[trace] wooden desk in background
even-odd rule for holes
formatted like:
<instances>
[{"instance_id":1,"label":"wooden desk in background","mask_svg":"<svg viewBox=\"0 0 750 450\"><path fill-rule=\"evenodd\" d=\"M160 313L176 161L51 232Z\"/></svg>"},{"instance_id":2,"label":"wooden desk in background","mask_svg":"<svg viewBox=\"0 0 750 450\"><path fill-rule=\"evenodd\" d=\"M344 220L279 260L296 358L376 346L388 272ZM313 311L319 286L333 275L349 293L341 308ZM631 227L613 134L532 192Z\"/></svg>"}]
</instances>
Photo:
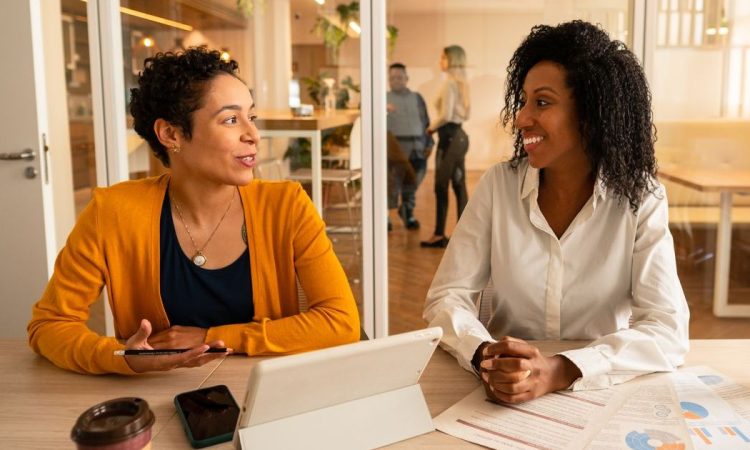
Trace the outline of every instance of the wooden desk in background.
<instances>
[{"instance_id":1,"label":"wooden desk in background","mask_svg":"<svg viewBox=\"0 0 750 450\"><path fill-rule=\"evenodd\" d=\"M12 341L0 341L0 381L3 387L3 406L0 410L0 436L5 447L19 449L71 448L70 431L80 413L97 403L122 396L137 396L146 399L157 417L153 430L153 449L190 449L173 405L173 397L180 392L220 384L227 384L239 403L244 399L249 369L258 359L241 356L233 356L205 367L129 377L109 375L105 376L90 376L74 374L55 367L45 359L34 354L22 340ZM473 391L480 383L474 376L460 368L455 360L443 350L438 348L420 382L433 418ZM750 367L747 356L750 340L691 340L691 350L687 359L687 365L708 365L724 373L736 382L750 387ZM386 447L394 449L475 449L480 447L436 431ZM544 352L550 353L583 346L581 342L537 342ZM210 448L231 449L231 442Z\"/></svg>"},{"instance_id":2,"label":"wooden desk in background","mask_svg":"<svg viewBox=\"0 0 750 450\"><path fill-rule=\"evenodd\" d=\"M313 116L307 117L299 117L293 116L290 110L258 110L256 123L262 138L282 137L287 138L309 138L311 142L311 161L312 199L318 213L322 215L323 200L322 195L322 130L347 125L353 124L360 114L358 110L337 110L326 113L325 111L315 110Z\"/></svg>"},{"instance_id":3,"label":"wooden desk in background","mask_svg":"<svg viewBox=\"0 0 750 450\"><path fill-rule=\"evenodd\" d=\"M717 230L717 245L714 281L713 314L719 317L750 317L750 305L729 305L728 300L729 287L732 229L732 194L737 193L750 193L750 170L736 169L718 169L684 168L672 165L660 168L657 176L703 192L720 192L720 215Z\"/></svg>"}]
</instances>

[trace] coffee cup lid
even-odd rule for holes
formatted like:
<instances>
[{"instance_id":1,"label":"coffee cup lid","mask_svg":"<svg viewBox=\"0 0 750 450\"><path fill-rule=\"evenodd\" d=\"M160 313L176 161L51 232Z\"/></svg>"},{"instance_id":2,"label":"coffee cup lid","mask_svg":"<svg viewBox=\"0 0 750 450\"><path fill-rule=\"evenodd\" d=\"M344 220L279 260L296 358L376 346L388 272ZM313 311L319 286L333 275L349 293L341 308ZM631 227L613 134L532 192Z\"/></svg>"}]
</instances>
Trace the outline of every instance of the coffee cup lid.
<instances>
[{"instance_id":1,"label":"coffee cup lid","mask_svg":"<svg viewBox=\"0 0 750 450\"><path fill-rule=\"evenodd\" d=\"M98 445L109 444L124 441L148 429L153 425L155 418L146 401L140 398L132 397L125 397L106 401L93 406L80 415L71 432L71 439L79 444Z\"/></svg>"}]
</instances>

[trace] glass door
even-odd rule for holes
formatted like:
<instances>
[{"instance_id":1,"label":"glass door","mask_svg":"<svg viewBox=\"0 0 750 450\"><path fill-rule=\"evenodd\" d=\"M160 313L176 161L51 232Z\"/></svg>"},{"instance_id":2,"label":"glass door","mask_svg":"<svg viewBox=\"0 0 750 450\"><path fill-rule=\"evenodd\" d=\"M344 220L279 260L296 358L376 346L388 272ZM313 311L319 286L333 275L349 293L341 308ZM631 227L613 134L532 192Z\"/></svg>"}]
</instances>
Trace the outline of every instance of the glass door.
<instances>
[{"instance_id":1,"label":"glass door","mask_svg":"<svg viewBox=\"0 0 750 450\"><path fill-rule=\"evenodd\" d=\"M632 41L632 2L626 0L602 2L571 0L563 1L551 0L522 2L499 0L478 3L458 0L444 0L431 2L387 2L383 27L373 27L373 41L387 42L387 60L374 70L387 77L390 93L374 91L388 109L387 125L379 127L397 139L380 138L382 142L397 143L400 151L393 151L388 144L388 175L378 180L378 185L388 188L376 191L376 195L387 197L388 212L374 219L387 228L388 294L387 304L389 332L396 333L423 328L422 309L426 294L443 253L443 247L425 248L419 245L436 234L435 157L435 146L409 130L417 126L418 116L398 113L410 107L408 93L419 94L424 100L428 115L434 118L436 114L435 102L444 77L440 68L440 58L444 47L455 45L463 49L466 56L466 79L470 90L471 116L462 126L471 140L463 173L469 196L483 172L512 155L512 137L499 126L499 114L502 108L506 68L514 50L535 24L552 24L577 19L598 23L614 37L630 45ZM449 237L458 219L455 195L450 191L444 234ZM385 110L382 115L375 115L376 120L386 120ZM408 187L408 178L416 180L412 187Z\"/></svg>"},{"instance_id":2,"label":"glass door","mask_svg":"<svg viewBox=\"0 0 750 450\"><path fill-rule=\"evenodd\" d=\"M160 52L179 52L189 47L203 46L220 51L223 57L237 61L240 75L252 89L259 117L257 122L262 139L256 161L255 176L262 179L287 179L301 182L324 219L334 250L343 266L357 301L365 330L371 330L363 288L363 207L362 176L363 172L361 102L360 13L359 2L298 0L251 1L219 0L200 1L176 0L153 2L138 0L121 0L119 17L122 39L124 93L135 86L145 58ZM132 128L132 119L126 115L123 125L127 151L127 177L133 179L158 175L168 170L155 158L148 145Z\"/></svg>"}]
</instances>

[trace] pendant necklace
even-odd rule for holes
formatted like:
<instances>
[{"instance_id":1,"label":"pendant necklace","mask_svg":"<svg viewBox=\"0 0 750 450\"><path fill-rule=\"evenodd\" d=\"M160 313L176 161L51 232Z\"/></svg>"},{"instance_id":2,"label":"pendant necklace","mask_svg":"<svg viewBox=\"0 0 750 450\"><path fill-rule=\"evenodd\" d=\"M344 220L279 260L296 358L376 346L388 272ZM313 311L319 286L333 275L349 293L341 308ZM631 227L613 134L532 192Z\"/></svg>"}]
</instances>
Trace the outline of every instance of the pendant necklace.
<instances>
[{"instance_id":1,"label":"pendant necklace","mask_svg":"<svg viewBox=\"0 0 750 450\"><path fill-rule=\"evenodd\" d=\"M184 219L180 206L176 201L173 195L170 196L180 219L188 235L195 250L195 253L191 259L194 264L199 267L203 266L207 261L207 259L203 253L208 244L215 234L221 224L227 215L231 207L236 194L236 188L226 210L202 247L198 248L194 240L187 224Z\"/></svg>"}]
</instances>

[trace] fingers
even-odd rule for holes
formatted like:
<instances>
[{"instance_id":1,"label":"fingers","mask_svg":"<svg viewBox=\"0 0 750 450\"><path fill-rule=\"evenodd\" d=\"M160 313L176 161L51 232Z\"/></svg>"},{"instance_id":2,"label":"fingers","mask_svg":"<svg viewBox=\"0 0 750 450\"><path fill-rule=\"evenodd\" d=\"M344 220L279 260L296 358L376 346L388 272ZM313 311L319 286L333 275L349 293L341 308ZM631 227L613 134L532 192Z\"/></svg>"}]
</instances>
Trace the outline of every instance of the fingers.
<instances>
[{"instance_id":1,"label":"fingers","mask_svg":"<svg viewBox=\"0 0 750 450\"><path fill-rule=\"evenodd\" d=\"M151 348L148 343L148 339L152 331L152 327L150 323L147 319L142 319L139 327L137 331L126 341L126 345L128 348L147 349Z\"/></svg>"},{"instance_id":2,"label":"fingers","mask_svg":"<svg viewBox=\"0 0 750 450\"><path fill-rule=\"evenodd\" d=\"M496 401L510 403L517 403L530 400L536 397L535 390L535 381L529 376L531 371L521 373L518 377L519 381L505 382L501 372L482 372L482 378L488 397Z\"/></svg>"},{"instance_id":3,"label":"fingers","mask_svg":"<svg viewBox=\"0 0 750 450\"><path fill-rule=\"evenodd\" d=\"M149 340L150 344L159 349L170 348L191 348L203 344L207 333L206 329L196 327L182 326L176 325L154 334Z\"/></svg>"},{"instance_id":4,"label":"fingers","mask_svg":"<svg viewBox=\"0 0 750 450\"><path fill-rule=\"evenodd\" d=\"M499 371L507 373L520 372L524 372L533 368L531 359L512 357L493 357L495 358L484 359L480 364L480 368L489 371Z\"/></svg>"},{"instance_id":5,"label":"fingers","mask_svg":"<svg viewBox=\"0 0 750 450\"><path fill-rule=\"evenodd\" d=\"M534 358L542 355L536 347L522 340L507 336L496 343L488 345L483 352L484 358L493 357L511 356L525 358Z\"/></svg>"},{"instance_id":6,"label":"fingers","mask_svg":"<svg viewBox=\"0 0 750 450\"><path fill-rule=\"evenodd\" d=\"M519 404L532 400L537 397L532 391L528 391L523 393L515 394L509 394L497 391L493 392L494 399L499 402L513 404Z\"/></svg>"},{"instance_id":7,"label":"fingers","mask_svg":"<svg viewBox=\"0 0 750 450\"><path fill-rule=\"evenodd\" d=\"M224 341L220 340L216 340L214 341L208 342L207 345L212 348L221 348L225 347L225 345ZM227 350L226 354L230 354L233 353L233 349L229 348L227 348ZM223 354L217 354L221 356Z\"/></svg>"},{"instance_id":8,"label":"fingers","mask_svg":"<svg viewBox=\"0 0 750 450\"><path fill-rule=\"evenodd\" d=\"M180 367L198 367L206 364L212 361L223 358L227 355L226 354L220 353L205 353L188 361L181 365Z\"/></svg>"}]
</instances>

